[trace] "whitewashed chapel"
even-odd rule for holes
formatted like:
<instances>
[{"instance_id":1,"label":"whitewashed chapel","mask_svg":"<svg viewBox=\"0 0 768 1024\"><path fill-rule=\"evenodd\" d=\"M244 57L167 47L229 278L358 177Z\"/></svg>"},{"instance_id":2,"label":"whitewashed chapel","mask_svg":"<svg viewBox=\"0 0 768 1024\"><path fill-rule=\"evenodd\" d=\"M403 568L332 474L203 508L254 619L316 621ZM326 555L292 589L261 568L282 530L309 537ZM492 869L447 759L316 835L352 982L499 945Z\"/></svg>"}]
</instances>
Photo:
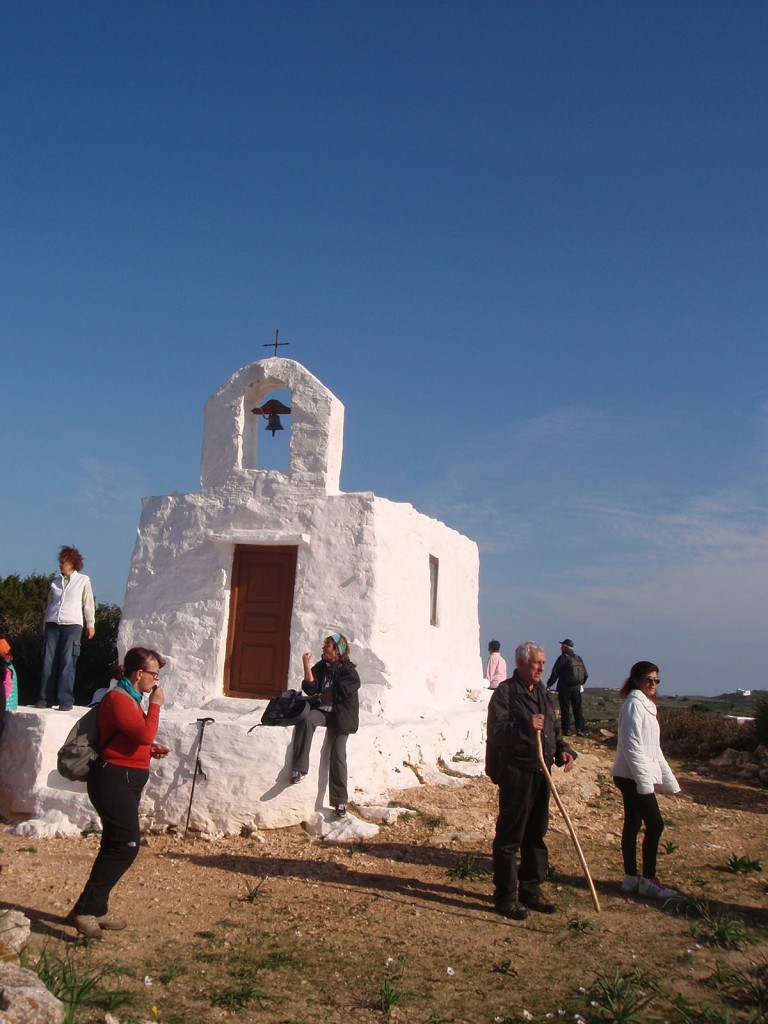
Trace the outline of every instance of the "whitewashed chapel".
<instances>
[{"instance_id":1,"label":"whitewashed chapel","mask_svg":"<svg viewBox=\"0 0 768 1024\"><path fill-rule=\"evenodd\" d=\"M348 743L350 798L359 805L378 801L432 773L459 751L481 758L486 696L479 650L477 547L471 540L406 504L392 502L370 493L342 493L339 488L343 443L344 407L324 385L296 361L274 357L238 370L206 403L200 493L145 498L125 596L119 642L121 654L135 644L157 648L169 661L163 673L166 700L158 738L172 748L170 757L154 764L141 807L150 826L185 825L202 716L214 718L205 731L190 827L203 832L239 832L243 825L269 828L321 817L328 808L320 761L325 757L322 730L317 734L310 776L301 787L289 786L291 728L249 728L259 722L267 699L301 683L303 651L318 656L323 638L336 629L348 636L361 679L361 729ZM27 822L27 829L82 827L94 817L82 785L64 782L55 770L55 752L82 708L69 713L23 709L13 715L0 756L0 813ZM290 432L286 469L262 468L272 427ZM264 411L275 392L290 411L264 429Z\"/></svg>"}]
</instances>

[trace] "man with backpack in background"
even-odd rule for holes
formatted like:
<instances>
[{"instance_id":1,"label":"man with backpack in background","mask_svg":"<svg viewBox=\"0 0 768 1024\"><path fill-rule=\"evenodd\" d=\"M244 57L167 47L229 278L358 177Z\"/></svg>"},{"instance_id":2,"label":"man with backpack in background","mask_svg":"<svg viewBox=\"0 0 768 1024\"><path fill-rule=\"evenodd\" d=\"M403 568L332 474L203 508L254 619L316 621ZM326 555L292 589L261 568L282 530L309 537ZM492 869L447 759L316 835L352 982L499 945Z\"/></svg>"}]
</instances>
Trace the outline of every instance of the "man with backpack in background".
<instances>
[{"instance_id":1,"label":"man with backpack in background","mask_svg":"<svg viewBox=\"0 0 768 1024\"><path fill-rule=\"evenodd\" d=\"M570 717L572 709L578 736L583 736L586 730L582 707L582 687L589 677L582 658L574 653L574 642L570 639L566 639L561 642L561 653L555 662L551 673L546 685L549 690L556 684L556 688L561 716L561 725L563 736L569 735L571 726Z\"/></svg>"}]
</instances>

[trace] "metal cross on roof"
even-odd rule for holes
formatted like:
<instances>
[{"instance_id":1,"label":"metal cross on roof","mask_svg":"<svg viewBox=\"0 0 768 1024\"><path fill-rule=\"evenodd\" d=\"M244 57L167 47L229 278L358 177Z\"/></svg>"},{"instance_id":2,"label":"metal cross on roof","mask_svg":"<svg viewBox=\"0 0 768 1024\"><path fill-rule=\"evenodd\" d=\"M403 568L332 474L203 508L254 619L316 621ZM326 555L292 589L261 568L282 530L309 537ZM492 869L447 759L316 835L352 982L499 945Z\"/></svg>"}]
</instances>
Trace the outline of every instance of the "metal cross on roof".
<instances>
[{"instance_id":1,"label":"metal cross on roof","mask_svg":"<svg viewBox=\"0 0 768 1024\"><path fill-rule=\"evenodd\" d=\"M276 330L275 337L275 341L271 343L265 343L262 347L274 347L274 356L276 357L278 353L277 351L279 347L287 346L291 343L282 343L278 341L279 332L280 331Z\"/></svg>"}]
</instances>

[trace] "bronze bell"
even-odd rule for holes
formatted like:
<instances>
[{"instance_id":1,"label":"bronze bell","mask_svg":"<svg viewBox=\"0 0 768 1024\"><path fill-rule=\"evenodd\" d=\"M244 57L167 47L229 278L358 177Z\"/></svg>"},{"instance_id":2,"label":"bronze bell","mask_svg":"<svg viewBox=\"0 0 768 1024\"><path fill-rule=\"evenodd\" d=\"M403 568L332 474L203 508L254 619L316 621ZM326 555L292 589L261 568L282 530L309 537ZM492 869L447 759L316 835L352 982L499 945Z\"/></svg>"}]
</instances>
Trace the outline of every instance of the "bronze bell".
<instances>
[{"instance_id":1,"label":"bronze bell","mask_svg":"<svg viewBox=\"0 0 768 1024\"><path fill-rule=\"evenodd\" d=\"M284 430L278 414L276 413L269 413L266 427L265 430L271 432L274 438L276 432Z\"/></svg>"}]
</instances>

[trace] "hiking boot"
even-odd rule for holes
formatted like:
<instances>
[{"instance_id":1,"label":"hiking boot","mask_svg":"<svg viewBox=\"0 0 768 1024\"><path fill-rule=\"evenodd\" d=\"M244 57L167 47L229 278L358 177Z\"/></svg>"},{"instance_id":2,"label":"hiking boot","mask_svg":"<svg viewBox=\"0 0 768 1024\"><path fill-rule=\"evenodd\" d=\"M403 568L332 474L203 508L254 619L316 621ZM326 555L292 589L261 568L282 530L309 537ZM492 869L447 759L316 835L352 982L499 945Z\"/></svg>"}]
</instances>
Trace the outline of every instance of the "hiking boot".
<instances>
[{"instance_id":1,"label":"hiking boot","mask_svg":"<svg viewBox=\"0 0 768 1024\"><path fill-rule=\"evenodd\" d=\"M96 917L95 919L99 927L103 930L122 930L127 927L127 923L123 918L108 914L107 914Z\"/></svg>"},{"instance_id":2,"label":"hiking boot","mask_svg":"<svg viewBox=\"0 0 768 1024\"><path fill-rule=\"evenodd\" d=\"M294 769L291 773L290 780L291 784L298 784L305 778L306 774L302 772Z\"/></svg>"},{"instance_id":3,"label":"hiking boot","mask_svg":"<svg viewBox=\"0 0 768 1024\"><path fill-rule=\"evenodd\" d=\"M347 805L344 803L339 803L335 808L335 812L338 817L345 817L347 814Z\"/></svg>"},{"instance_id":4,"label":"hiking boot","mask_svg":"<svg viewBox=\"0 0 768 1024\"><path fill-rule=\"evenodd\" d=\"M519 902L513 901L504 901L495 904L495 912L500 915L510 919L522 921L529 917L529 910Z\"/></svg>"},{"instance_id":5,"label":"hiking boot","mask_svg":"<svg viewBox=\"0 0 768 1024\"><path fill-rule=\"evenodd\" d=\"M102 931L100 927L98 918L92 915L81 915L71 912L67 920L73 925L80 934L88 938L95 939L103 939Z\"/></svg>"},{"instance_id":6,"label":"hiking boot","mask_svg":"<svg viewBox=\"0 0 768 1024\"><path fill-rule=\"evenodd\" d=\"M620 886L621 892L631 894L638 893L639 877L636 875L625 874L624 878Z\"/></svg>"},{"instance_id":7,"label":"hiking boot","mask_svg":"<svg viewBox=\"0 0 768 1024\"><path fill-rule=\"evenodd\" d=\"M663 885L657 877L649 879L640 876L638 887L638 892L640 896L658 900L667 900L678 896L678 892Z\"/></svg>"},{"instance_id":8,"label":"hiking boot","mask_svg":"<svg viewBox=\"0 0 768 1024\"><path fill-rule=\"evenodd\" d=\"M540 894L535 894L530 896L521 896L520 901L525 908L546 914L551 914L555 913L557 908L555 903L548 901Z\"/></svg>"}]
</instances>

